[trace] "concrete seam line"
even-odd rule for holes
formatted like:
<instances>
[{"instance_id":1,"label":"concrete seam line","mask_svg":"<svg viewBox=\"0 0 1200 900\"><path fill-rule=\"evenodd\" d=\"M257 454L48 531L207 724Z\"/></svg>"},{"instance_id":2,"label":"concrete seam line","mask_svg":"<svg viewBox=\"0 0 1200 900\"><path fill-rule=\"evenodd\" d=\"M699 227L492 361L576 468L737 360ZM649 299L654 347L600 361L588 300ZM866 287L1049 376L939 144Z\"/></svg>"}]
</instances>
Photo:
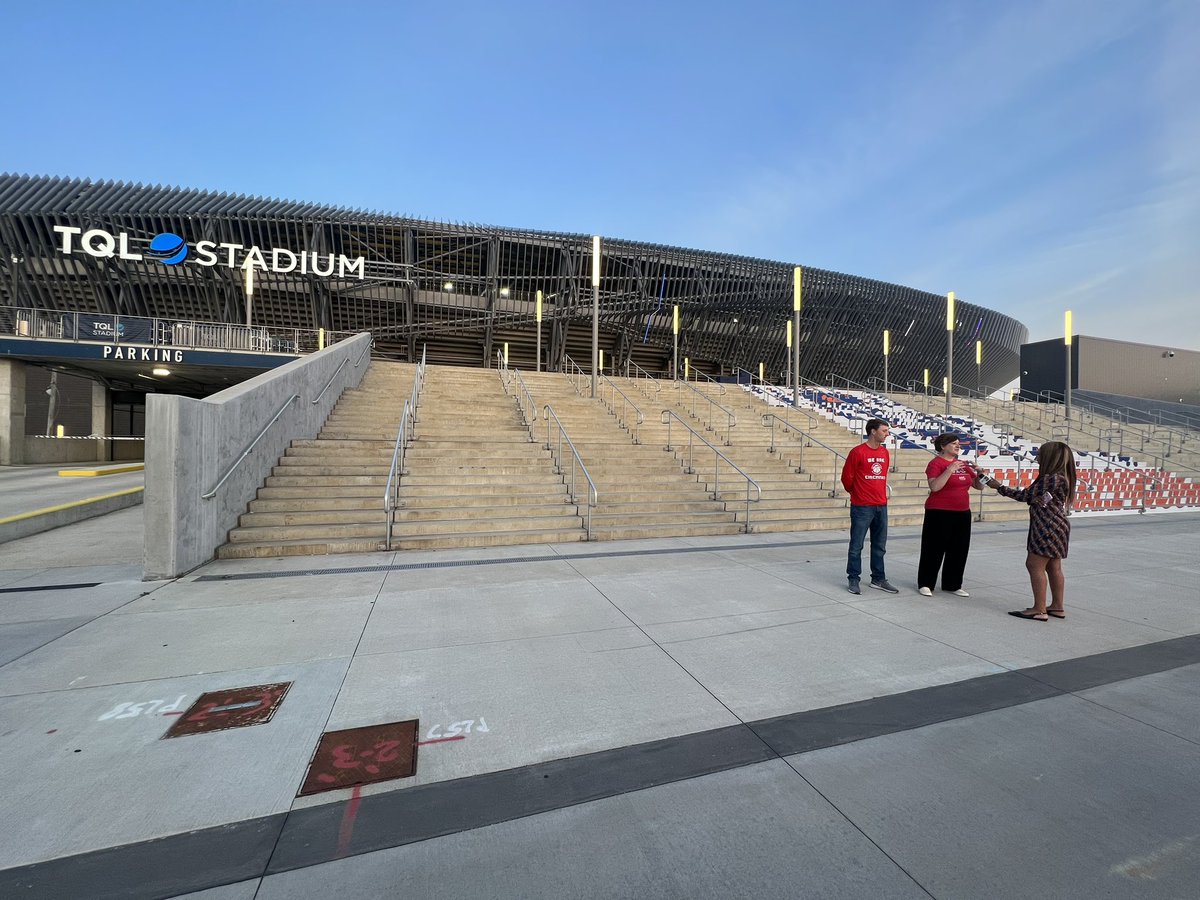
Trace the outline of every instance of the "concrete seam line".
<instances>
[{"instance_id":1,"label":"concrete seam line","mask_svg":"<svg viewBox=\"0 0 1200 900\"><path fill-rule=\"evenodd\" d=\"M21 521L65 510L88 505L144 491L144 486L137 487L55 506L40 509L0 519L0 525Z\"/></svg>"}]
</instances>

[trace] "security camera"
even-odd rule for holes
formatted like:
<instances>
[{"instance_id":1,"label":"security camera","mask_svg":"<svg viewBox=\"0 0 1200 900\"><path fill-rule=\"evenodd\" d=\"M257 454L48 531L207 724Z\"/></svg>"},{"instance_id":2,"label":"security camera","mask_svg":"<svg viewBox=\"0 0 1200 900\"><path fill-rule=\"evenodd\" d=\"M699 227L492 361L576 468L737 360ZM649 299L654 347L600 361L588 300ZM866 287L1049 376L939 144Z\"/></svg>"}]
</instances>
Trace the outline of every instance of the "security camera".
<instances>
[{"instance_id":1,"label":"security camera","mask_svg":"<svg viewBox=\"0 0 1200 900\"><path fill-rule=\"evenodd\" d=\"M1176 355L1174 351L1168 351L1168 358L1172 358Z\"/></svg>"}]
</instances>

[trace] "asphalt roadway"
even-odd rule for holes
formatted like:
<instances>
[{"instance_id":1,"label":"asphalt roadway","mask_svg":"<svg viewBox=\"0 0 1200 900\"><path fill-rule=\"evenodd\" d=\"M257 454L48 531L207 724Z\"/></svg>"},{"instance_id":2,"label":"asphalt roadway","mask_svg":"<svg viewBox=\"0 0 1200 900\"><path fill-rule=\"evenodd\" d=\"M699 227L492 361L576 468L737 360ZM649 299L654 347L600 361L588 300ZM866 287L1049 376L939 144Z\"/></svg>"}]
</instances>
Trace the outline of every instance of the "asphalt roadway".
<instances>
[{"instance_id":1,"label":"asphalt roadway","mask_svg":"<svg viewBox=\"0 0 1200 900\"><path fill-rule=\"evenodd\" d=\"M0 897L9 898L521 898L1196 898L1200 875L1200 513L1076 517L1067 574L1067 618L1041 624L1005 615L1028 604L1023 525L977 523L966 577L971 599L916 594L917 530L893 528L887 563L900 594L845 592L845 534L829 532L217 562L170 582L141 582L141 507L0 545ZM297 797L322 732L417 719L414 774ZM344 740L322 764L329 781L395 765L398 742ZM225 695L232 688L275 686L269 722L164 739L168 728L261 709ZM193 703L210 690L223 697L194 714Z\"/></svg>"}]
</instances>

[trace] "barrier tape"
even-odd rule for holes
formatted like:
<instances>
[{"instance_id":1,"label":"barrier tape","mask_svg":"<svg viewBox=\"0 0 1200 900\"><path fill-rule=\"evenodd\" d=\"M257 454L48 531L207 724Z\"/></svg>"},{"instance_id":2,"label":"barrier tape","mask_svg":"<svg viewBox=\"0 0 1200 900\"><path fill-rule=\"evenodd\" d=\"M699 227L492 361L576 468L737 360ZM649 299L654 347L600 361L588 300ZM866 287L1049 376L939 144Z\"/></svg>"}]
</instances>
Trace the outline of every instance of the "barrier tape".
<instances>
[{"instance_id":1,"label":"barrier tape","mask_svg":"<svg viewBox=\"0 0 1200 900\"><path fill-rule=\"evenodd\" d=\"M105 440L128 441L145 441L145 437L131 436L127 437L119 436L92 435L84 436L68 436L44 435L29 435L26 437L43 438L61 440Z\"/></svg>"}]
</instances>

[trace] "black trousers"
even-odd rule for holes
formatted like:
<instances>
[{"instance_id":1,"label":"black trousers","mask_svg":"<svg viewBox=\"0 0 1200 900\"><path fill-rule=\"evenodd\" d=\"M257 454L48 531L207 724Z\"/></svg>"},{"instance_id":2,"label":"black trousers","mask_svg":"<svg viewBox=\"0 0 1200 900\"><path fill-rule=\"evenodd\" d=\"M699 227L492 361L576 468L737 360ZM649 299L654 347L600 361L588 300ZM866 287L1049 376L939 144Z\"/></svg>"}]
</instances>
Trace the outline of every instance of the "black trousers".
<instances>
[{"instance_id":1,"label":"black trousers","mask_svg":"<svg viewBox=\"0 0 1200 900\"><path fill-rule=\"evenodd\" d=\"M926 509L922 529L920 558L918 569L918 586L933 589L936 585L938 572L941 568L943 590L953 591L961 588L970 545L971 523L971 512Z\"/></svg>"}]
</instances>

